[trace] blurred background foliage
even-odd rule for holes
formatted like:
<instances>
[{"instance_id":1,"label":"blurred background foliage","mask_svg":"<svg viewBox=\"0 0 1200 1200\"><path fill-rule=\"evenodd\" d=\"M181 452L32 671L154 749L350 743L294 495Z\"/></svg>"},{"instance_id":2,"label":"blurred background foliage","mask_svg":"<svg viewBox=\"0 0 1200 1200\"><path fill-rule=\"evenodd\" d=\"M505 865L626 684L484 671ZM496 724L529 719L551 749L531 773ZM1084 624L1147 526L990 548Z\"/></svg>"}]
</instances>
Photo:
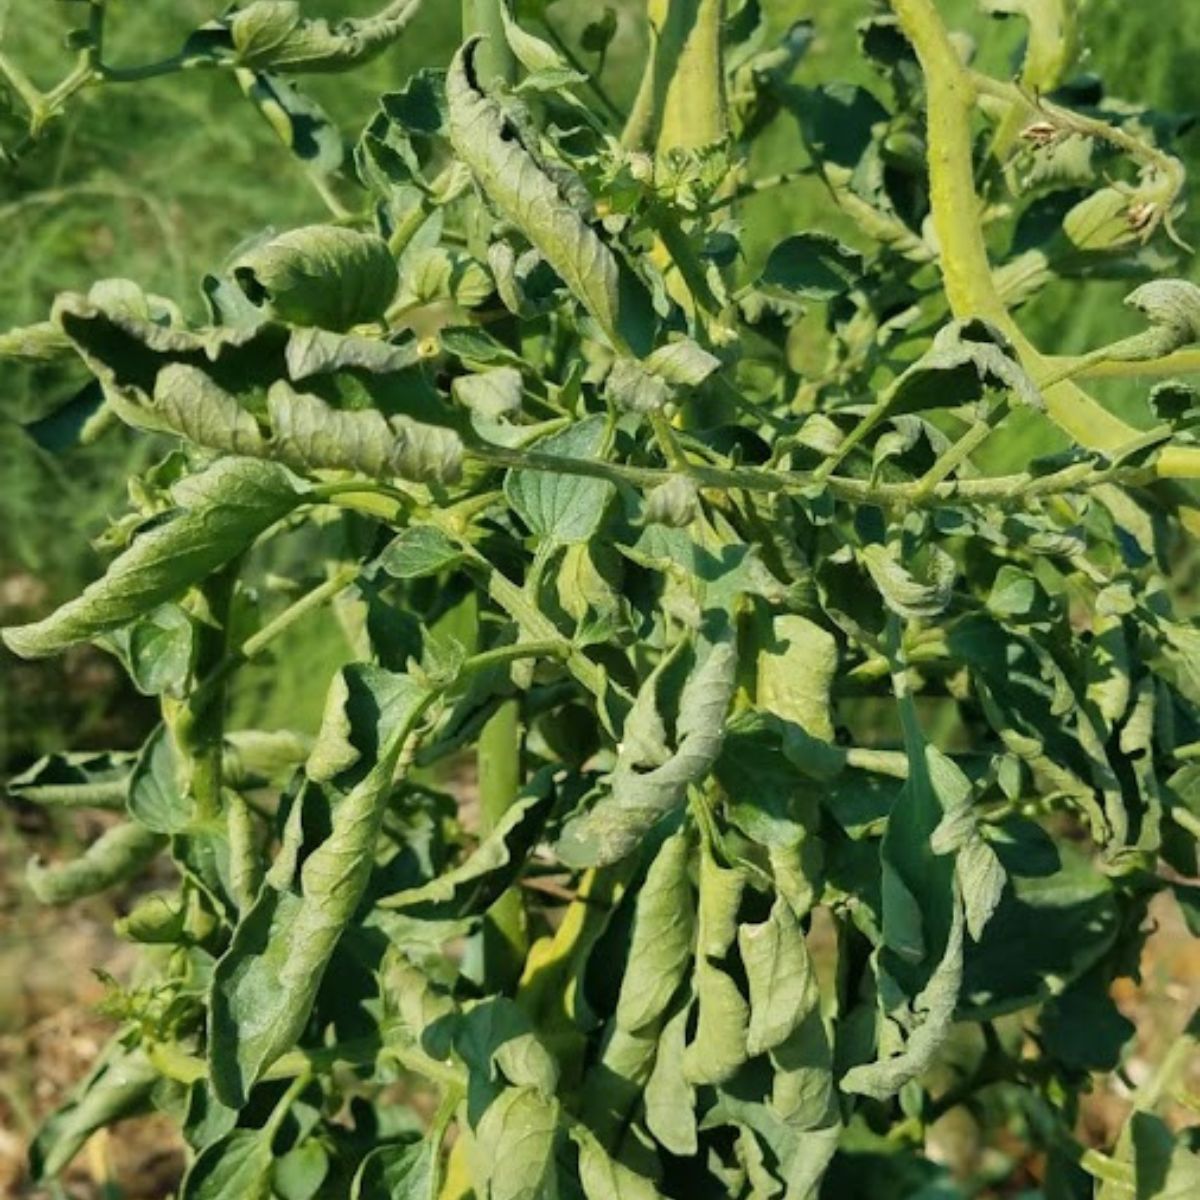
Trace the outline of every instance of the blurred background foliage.
<instances>
[{"instance_id":1,"label":"blurred background foliage","mask_svg":"<svg viewBox=\"0 0 1200 1200\"><path fill-rule=\"evenodd\" d=\"M57 292L86 289L94 279L122 275L170 298L195 320L203 315L198 279L251 234L325 218L324 202L227 72L198 71L84 93L17 164L0 165L0 327L42 320ZM154 441L118 428L94 445L57 459L38 451L17 426L50 410L75 384L53 370L0 366L0 610L43 609L77 591L101 566L90 541L121 508L126 478L163 450ZM1084 0L1082 71L1103 77L1109 92L1177 114L1200 113L1200 27L1175 0ZM400 85L415 68L446 64L459 39L456 2L429 0L402 43L363 71L304 81L351 141L383 92ZM0 687L0 776L31 756L83 738L101 717L67 665L47 668L23 686ZM1021 319L1036 341L1066 354L1112 340L1136 324L1120 302L1127 285L1100 281L1052 285L1027 307ZM796 76L801 83L846 79L877 89L878 81L858 52L855 24L872 10L871 0L767 0L763 7L779 32L801 16L814 22L815 39ZM111 0L107 57L115 64L143 63L171 55L191 29L223 10L220 0ZM43 87L65 74L72 60L63 39L80 7L67 0L0 0L0 49ZM859 237L830 205L818 180L807 178L747 202L742 209L751 259L797 229L821 228L854 242ZM316 716L321 687L304 685L318 663L332 667L342 652L337 637L301 629L295 644L305 650L291 668L283 651L284 677L274 696L243 696L246 715L269 725ZM603 84L621 108L630 104L644 49L641 0L605 0L618 13L617 35L604 62ZM984 16L973 0L940 0L948 19L973 37L984 66L1002 75L1021 44L1021 22ZM794 121L781 116L761 146L753 171L769 174L801 167L806 159ZM584 25L600 14L597 4L555 0L547 18L573 48ZM1098 391L1136 421L1143 390L1134 382L1110 382ZM311 0L302 6L314 15L341 16L372 11L374 0ZM1019 458L1050 450L1044 431L1008 441L1007 455ZM1200 165L1200 135L1194 130L1179 141L1194 178ZM0 144L10 144L16 130L13 114L0 110ZM1180 223L1185 240L1200 239L1200 210ZM46 679L66 670L62 695ZM8 658L0 666L13 680L18 668ZM1194 262L1178 271L1197 277Z\"/></svg>"}]
</instances>

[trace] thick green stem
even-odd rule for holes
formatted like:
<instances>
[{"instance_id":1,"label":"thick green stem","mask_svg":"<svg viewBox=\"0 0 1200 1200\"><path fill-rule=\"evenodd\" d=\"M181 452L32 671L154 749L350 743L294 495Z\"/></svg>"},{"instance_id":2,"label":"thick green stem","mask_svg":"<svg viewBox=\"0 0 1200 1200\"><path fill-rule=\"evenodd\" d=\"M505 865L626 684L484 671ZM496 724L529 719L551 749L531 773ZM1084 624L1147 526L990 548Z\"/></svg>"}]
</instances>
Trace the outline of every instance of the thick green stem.
<instances>
[{"instance_id":1,"label":"thick green stem","mask_svg":"<svg viewBox=\"0 0 1200 1200\"><path fill-rule=\"evenodd\" d=\"M665 153L675 149L697 149L725 141L729 133L725 91L722 34L725 0L648 0L647 13L650 30L650 49L640 87L622 139L627 148Z\"/></svg>"},{"instance_id":2,"label":"thick green stem","mask_svg":"<svg viewBox=\"0 0 1200 1200\"><path fill-rule=\"evenodd\" d=\"M463 39L478 35L485 39L476 54L475 62L480 73L481 83L488 84L498 79L511 84L516 79L516 62L507 40L501 9L502 0L462 0L462 29Z\"/></svg>"},{"instance_id":3,"label":"thick green stem","mask_svg":"<svg viewBox=\"0 0 1200 1200\"><path fill-rule=\"evenodd\" d=\"M1012 319L994 283L980 219L981 202L975 188L971 118L978 93L978 82L961 60L932 0L889 0L903 30L914 47L926 79L929 171L932 214L946 292L953 314L960 319L983 317L1011 338L1026 369L1037 381L1053 374L1053 368ZM1061 381L1044 392L1050 416L1082 446L1107 451L1131 440L1136 431L1109 412L1071 381ZM1200 449L1170 446L1158 457L1157 472L1162 477L1200 477Z\"/></svg>"},{"instance_id":4,"label":"thick green stem","mask_svg":"<svg viewBox=\"0 0 1200 1200\"><path fill-rule=\"evenodd\" d=\"M673 49L670 76L664 99L658 137L658 150L660 154L676 149L698 149L725 141L729 132L726 102L722 36L725 0L674 0L667 17L671 27L664 40Z\"/></svg>"},{"instance_id":5,"label":"thick green stem","mask_svg":"<svg viewBox=\"0 0 1200 1200\"><path fill-rule=\"evenodd\" d=\"M519 702L509 698L502 703L483 728L477 750L478 778L482 830L485 834L495 828L518 797L521 785L521 755L523 738ZM482 931L485 979L488 987L511 991L519 980L529 948L528 925L521 888L512 886L486 912Z\"/></svg>"},{"instance_id":6,"label":"thick green stem","mask_svg":"<svg viewBox=\"0 0 1200 1200\"><path fill-rule=\"evenodd\" d=\"M164 717L180 756L183 790L193 797L198 820L216 819L222 811L223 742L225 709L225 677L217 672L227 653L229 619L240 564L236 561L210 578L199 590L202 607L197 624L194 675L199 681L216 675L214 687L197 689L188 700L180 703L164 699Z\"/></svg>"}]
</instances>

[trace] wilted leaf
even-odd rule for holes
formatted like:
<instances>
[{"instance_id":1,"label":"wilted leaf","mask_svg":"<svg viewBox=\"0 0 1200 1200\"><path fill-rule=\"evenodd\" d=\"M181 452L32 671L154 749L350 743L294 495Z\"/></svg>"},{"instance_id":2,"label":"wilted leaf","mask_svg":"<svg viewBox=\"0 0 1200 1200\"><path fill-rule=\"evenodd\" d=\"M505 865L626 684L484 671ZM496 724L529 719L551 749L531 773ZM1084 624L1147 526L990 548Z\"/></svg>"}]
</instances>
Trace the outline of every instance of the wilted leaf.
<instances>
[{"instance_id":1,"label":"wilted leaf","mask_svg":"<svg viewBox=\"0 0 1200 1200\"><path fill-rule=\"evenodd\" d=\"M695 665L682 690L676 722L676 748L664 762L646 758L646 744L630 736L650 722L657 722L656 677L652 675L642 687L626 725L626 745L622 748L604 794L590 811L569 821L556 848L561 858L574 865L604 864L622 859L657 822L681 804L689 786L704 780L719 754L736 671L736 649L731 629L726 624L713 640L703 636L698 642Z\"/></svg>"},{"instance_id":2,"label":"wilted leaf","mask_svg":"<svg viewBox=\"0 0 1200 1200\"><path fill-rule=\"evenodd\" d=\"M38 623L4 630L4 642L22 657L43 657L124 624L178 596L238 555L261 533L305 500L308 487L283 468L267 462L235 458L218 461L204 472L181 481L174 489L177 514L137 537L130 548L117 558L102 578L90 585L81 595Z\"/></svg>"},{"instance_id":3,"label":"wilted leaf","mask_svg":"<svg viewBox=\"0 0 1200 1200\"><path fill-rule=\"evenodd\" d=\"M410 678L362 667L347 669L334 680L322 731L309 763L331 759L322 744L329 739L352 748L356 756L342 755L336 771L307 786L296 799L284 843L255 904L240 920L230 945L216 966L210 999L209 1060L215 1091L224 1102L238 1108L264 1070L293 1044L305 1025L325 968L367 885L383 804L399 755L430 697ZM310 804L330 807L328 833L299 860L305 808Z\"/></svg>"},{"instance_id":4,"label":"wilted leaf","mask_svg":"<svg viewBox=\"0 0 1200 1200\"><path fill-rule=\"evenodd\" d=\"M286 232L241 254L233 263L231 271L248 298L285 322L339 331L380 318L397 291L398 279L397 267L386 243L376 236L337 226L311 226Z\"/></svg>"},{"instance_id":5,"label":"wilted leaf","mask_svg":"<svg viewBox=\"0 0 1200 1200\"><path fill-rule=\"evenodd\" d=\"M622 979L616 1014L618 1025L632 1033L637 1033L653 1025L667 1009L692 957L695 932L695 912L689 876L692 841L682 830L666 839L657 853L638 896L627 966Z\"/></svg>"}]
</instances>

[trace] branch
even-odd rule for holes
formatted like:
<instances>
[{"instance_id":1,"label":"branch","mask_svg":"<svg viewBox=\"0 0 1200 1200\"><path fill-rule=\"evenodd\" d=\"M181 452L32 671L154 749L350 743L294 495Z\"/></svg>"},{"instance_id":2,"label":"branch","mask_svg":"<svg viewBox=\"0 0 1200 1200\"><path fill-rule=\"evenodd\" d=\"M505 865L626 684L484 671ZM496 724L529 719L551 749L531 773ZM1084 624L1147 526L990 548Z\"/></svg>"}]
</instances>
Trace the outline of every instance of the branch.
<instances>
[{"instance_id":1,"label":"branch","mask_svg":"<svg viewBox=\"0 0 1200 1200\"><path fill-rule=\"evenodd\" d=\"M888 0L919 59L926 81L930 198L945 287L953 314L957 319L984 318L1010 337L1026 370L1037 381L1054 376L1055 369L1024 334L1007 310L993 279L980 219L981 201L975 187L971 120L979 89L978 81L962 62L932 0ZM1136 437L1136 430L1109 412L1070 380L1062 380L1044 391L1050 417L1081 446L1108 453ZM1200 448L1170 446L1157 459L1157 472L1161 477L1200 478Z\"/></svg>"}]
</instances>

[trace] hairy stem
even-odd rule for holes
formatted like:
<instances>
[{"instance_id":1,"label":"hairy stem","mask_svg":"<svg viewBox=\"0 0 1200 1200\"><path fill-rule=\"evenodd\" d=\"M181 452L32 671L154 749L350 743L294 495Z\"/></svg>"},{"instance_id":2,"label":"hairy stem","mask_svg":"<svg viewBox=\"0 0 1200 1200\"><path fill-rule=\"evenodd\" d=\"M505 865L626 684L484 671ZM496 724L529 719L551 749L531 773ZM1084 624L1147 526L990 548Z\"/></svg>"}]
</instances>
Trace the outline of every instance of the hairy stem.
<instances>
[{"instance_id":1,"label":"hairy stem","mask_svg":"<svg viewBox=\"0 0 1200 1200\"><path fill-rule=\"evenodd\" d=\"M240 563L236 561L210 578L199 589L201 610L197 624L194 676L198 680L214 679L212 687L200 686L182 703L164 699L164 718L174 740L181 762L183 791L193 797L198 820L216 819L222 811L223 750L226 675L218 670L228 651L229 621Z\"/></svg>"},{"instance_id":2,"label":"hairy stem","mask_svg":"<svg viewBox=\"0 0 1200 1200\"><path fill-rule=\"evenodd\" d=\"M696 149L724 141L729 136L721 34L725 0L647 0L650 47L639 90L621 139L626 148L665 153L673 149Z\"/></svg>"},{"instance_id":3,"label":"hairy stem","mask_svg":"<svg viewBox=\"0 0 1200 1200\"><path fill-rule=\"evenodd\" d=\"M1024 365L1036 381L1047 377L1054 370L1010 315L994 283L980 219L981 203L974 181L971 117L978 94L978 81L962 62L932 0L889 0L906 35L914 47L926 78L929 170L932 214L946 291L953 315L960 319L983 317L1005 333L1013 342ZM1055 422L1083 446L1107 452L1131 439L1136 432L1072 383L1066 379L1045 390L1048 411ZM1161 453L1156 468L1162 477L1200 477L1200 449L1172 446Z\"/></svg>"}]
</instances>

